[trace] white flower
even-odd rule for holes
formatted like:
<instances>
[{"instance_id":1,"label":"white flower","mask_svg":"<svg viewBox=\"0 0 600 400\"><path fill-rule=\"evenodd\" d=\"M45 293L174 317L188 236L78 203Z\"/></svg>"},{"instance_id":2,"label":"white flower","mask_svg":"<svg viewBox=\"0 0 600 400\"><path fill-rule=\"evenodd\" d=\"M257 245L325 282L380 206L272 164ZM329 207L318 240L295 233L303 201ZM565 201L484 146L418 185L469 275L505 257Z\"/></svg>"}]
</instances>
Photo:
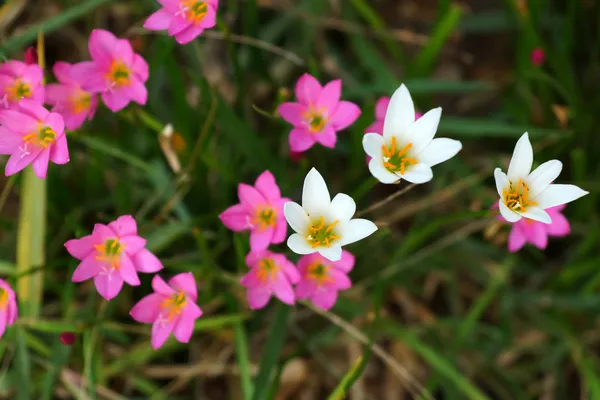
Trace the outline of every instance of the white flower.
<instances>
[{"instance_id":1,"label":"white flower","mask_svg":"<svg viewBox=\"0 0 600 400\"><path fill-rule=\"evenodd\" d=\"M324 257L332 261L337 261L341 259L342 251L342 246L358 241L370 235L376 231L377 227L373 222L363 219L351 219L356 210L356 204L350 196L339 192L332 201L327 186L322 176L316 169L312 168L307 175L304 182L302 200L302 206L294 202L287 202L284 206L284 213L288 223L296 233L289 237L287 243L289 248L297 254L309 254L318 252Z\"/></svg>"},{"instance_id":2,"label":"white flower","mask_svg":"<svg viewBox=\"0 0 600 400\"><path fill-rule=\"evenodd\" d=\"M432 109L416 121L413 101L407 88L404 84L392 95L385 117L383 131L383 137L375 133L367 133L363 138L363 146L366 153L372 158L369 163L369 169L372 175L381 182L388 184L395 183L401 179L414 183L424 183L430 181L433 176L431 167L448 160L457 154L462 148L461 141L445 138L433 139L437 130L441 115L441 107Z\"/></svg>"},{"instance_id":3,"label":"white flower","mask_svg":"<svg viewBox=\"0 0 600 400\"><path fill-rule=\"evenodd\" d=\"M494 174L497 190L500 197L499 208L502 216L509 222L513 223L518 221L523 217L549 224L553 221L545 209L573 201L589 193L574 185L566 184L551 184L559 175L562 169L562 163L558 160L551 160L544 163L531 172L533 160L533 150L526 131L521 137L516 144L508 170L508 174L503 173L499 167L495 169Z\"/></svg>"}]
</instances>

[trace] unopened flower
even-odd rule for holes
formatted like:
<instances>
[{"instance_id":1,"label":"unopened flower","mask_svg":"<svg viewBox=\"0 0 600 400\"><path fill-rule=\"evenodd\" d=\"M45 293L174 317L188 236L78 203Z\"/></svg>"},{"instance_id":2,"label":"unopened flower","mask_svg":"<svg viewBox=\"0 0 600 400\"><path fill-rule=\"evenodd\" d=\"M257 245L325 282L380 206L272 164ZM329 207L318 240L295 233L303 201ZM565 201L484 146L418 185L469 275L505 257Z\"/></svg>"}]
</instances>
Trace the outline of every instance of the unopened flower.
<instances>
[{"instance_id":1,"label":"unopened flower","mask_svg":"<svg viewBox=\"0 0 600 400\"><path fill-rule=\"evenodd\" d=\"M342 256L342 246L358 241L370 235L376 231L377 227L373 222L363 219L352 219L356 209L356 204L350 196L339 192L332 201L327 186L322 176L316 169L312 168L305 178L302 197L302 206L294 202L287 202L284 206L285 217L292 228L296 233L289 237L287 243L289 248L296 253L304 255L318 252L326 258L332 261L339 261Z\"/></svg>"},{"instance_id":2,"label":"unopened flower","mask_svg":"<svg viewBox=\"0 0 600 400\"><path fill-rule=\"evenodd\" d=\"M120 291L124 282L137 287L140 283L137 272L150 273L156 272L162 269L162 265L158 258L145 248L146 240L137 235L137 224L131 215L124 215L107 225L101 224L95 224L92 234L81 238L69 240L65 244L67 251L75 258L82 261L74 272L72 278L72 282L81 282L93 278L96 287L101 296L108 300L114 298Z\"/></svg>"},{"instance_id":3,"label":"unopened flower","mask_svg":"<svg viewBox=\"0 0 600 400\"><path fill-rule=\"evenodd\" d=\"M24 62L29 65L34 64L38 64L38 56L36 48L32 46L30 46L25 50L24 55Z\"/></svg>"},{"instance_id":4,"label":"unopened flower","mask_svg":"<svg viewBox=\"0 0 600 400\"><path fill-rule=\"evenodd\" d=\"M295 297L292 285L296 283L300 280L300 276L295 266L283 255L264 250L259 252L252 252L246 256L246 264L250 267L250 271L240 279L241 285L247 288L247 297L250 309L259 309L265 306L273 295L286 304L293 305L295 302Z\"/></svg>"},{"instance_id":5,"label":"unopened flower","mask_svg":"<svg viewBox=\"0 0 600 400\"><path fill-rule=\"evenodd\" d=\"M179 342L188 343L192 336L196 320L202 315L202 311L196 303L197 299L197 289L193 274L188 272L179 274L173 277L166 283L159 275L155 275L152 281L153 293L142 298L130 311L130 315L138 322L152 324L151 344L154 349L160 348L172 333Z\"/></svg>"},{"instance_id":6,"label":"unopened flower","mask_svg":"<svg viewBox=\"0 0 600 400\"><path fill-rule=\"evenodd\" d=\"M528 133L524 133L516 144L507 174L496 168L494 174L497 191L500 197L499 208L501 214L508 222L513 223L518 221L523 217L548 224L552 223L552 218L545 210L549 208L568 203L589 193L574 185L566 184L551 184L559 175L562 169L562 163L558 160L551 160L544 163L531 172L533 161L533 149L528 137Z\"/></svg>"},{"instance_id":7,"label":"unopened flower","mask_svg":"<svg viewBox=\"0 0 600 400\"><path fill-rule=\"evenodd\" d=\"M43 73L42 69L38 65L32 64L28 65L22 61L11 60L4 63L0 66L0 110L10 108L14 109L18 107L19 103L22 99L31 99L41 104L44 100Z\"/></svg>"},{"instance_id":8,"label":"unopened flower","mask_svg":"<svg viewBox=\"0 0 600 400\"><path fill-rule=\"evenodd\" d=\"M289 140L291 151L296 152L302 152L308 150L317 142L326 147L334 148L337 140L336 132L347 128L358 118L361 112L359 107L355 104L347 101L340 101L342 85L342 80L334 80L322 87L315 77L305 73L297 82L295 90L296 97L298 102L288 102L280 104L277 111L284 119L295 127L290 133Z\"/></svg>"},{"instance_id":9,"label":"unopened flower","mask_svg":"<svg viewBox=\"0 0 600 400\"><path fill-rule=\"evenodd\" d=\"M168 34L175 37L176 41L181 44L185 44L190 42L200 35L206 29L213 28L216 24L216 14L218 7L218 0L158 0L163 8L154 13L145 21L144 26L147 29L156 31L163 30L168 30Z\"/></svg>"},{"instance_id":10,"label":"unopened flower","mask_svg":"<svg viewBox=\"0 0 600 400\"><path fill-rule=\"evenodd\" d=\"M49 161L58 164L66 164L69 160L69 154L66 136L64 132L64 121L60 114L48 112L39 102L29 99L22 99L20 103L18 110L6 110L0 111L0 154L11 154L10 158L6 164L5 171L6 176L10 176L24 169L27 165L31 164L36 175L41 179L45 179L47 172Z\"/></svg>"},{"instance_id":11,"label":"unopened flower","mask_svg":"<svg viewBox=\"0 0 600 400\"><path fill-rule=\"evenodd\" d=\"M354 256L347 251L343 250L341 260L333 262L316 253L304 256L297 263L301 278L300 282L296 286L295 292L297 299L310 299L315 305L324 309L331 309L337 300L338 291L349 289L352 284L347 275L353 267L355 262Z\"/></svg>"},{"instance_id":12,"label":"unopened flower","mask_svg":"<svg viewBox=\"0 0 600 400\"><path fill-rule=\"evenodd\" d=\"M132 101L144 105L147 100L147 90L144 83L148 80L149 72L148 64L142 57L134 52L129 41L125 39L119 39L109 32L101 29L94 29L91 34L88 45L93 62L83 62L73 65L70 74L77 82L83 83L83 90L95 93L100 93L103 100L109 109L115 112L124 108Z\"/></svg>"},{"instance_id":13,"label":"unopened flower","mask_svg":"<svg viewBox=\"0 0 600 400\"><path fill-rule=\"evenodd\" d=\"M1 279L0 280L0 338L4 335L6 328L14 324L18 316L18 311L15 293L7 282Z\"/></svg>"},{"instance_id":14,"label":"unopened flower","mask_svg":"<svg viewBox=\"0 0 600 400\"><path fill-rule=\"evenodd\" d=\"M46 85L46 103L53 106L52 111L61 114L64 119L67 130L75 130L82 126L86 119L92 119L96 111L98 103L97 95L82 89L87 79L82 81L75 78L71 74L72 65L65 62L57 62L54 66L53 71L59 83Z\"/></svg>"},{"instance_id":15,"label":"unopened flower","mask_svg":"<svg viewBox=\"0 0 600 400\"><path fill-rule=\"evenodd\" d=\"M62 332L59 337L61 342L65 345L69 346L73 345L76 339L76 335L72 332Z\"/></svg>"},{"instance_id":16,"label":"unopened flower","mask_svg":"<svg viewBox=\"0 0 600 400\"><path fill-rule=\"evenodd\" d=\"M536 66L540 66L544 63L545 59L545 52L540 48L536 48L532 50L530 57L532 64Z\"/></svg>"},{"instance_id":17,"label":"unopened flower","mask_svg":"<svg viewBox=\"0 0 600 400\"><path fill-rule=\"evenodd\" d=\"M382 183L391 184L403 179L412 183L424 183L430 181L433 176L432 167L453 157L461 150L462 144L456 140L445 138L434 139L442 112L440 107L429 111L416 121L413 102L409 92L404 84L392 96L385 117L382 136L376 133L367 133L363 138L363 147L368 156L373 157L369 163L369 169L372 175Z\"/></svg>"},{"instance_id":18,"label":"unopened flower","mask_svg":"<svg viewBox=\"0 0 600 400\"><path fill-rule=\"evenodd\" d=\"M235 232L250 231L250 246L252 251L265 250L271 243L276 244L282 243L285 239L287 234L287 226L283 210L283 205L290 200L282 197L280 191L271 172L265 170L257 179L254 186L239 183L238 190L238 195L240 203L230 207L219 216L224 225Z\"/></svg>"}]
</instances>

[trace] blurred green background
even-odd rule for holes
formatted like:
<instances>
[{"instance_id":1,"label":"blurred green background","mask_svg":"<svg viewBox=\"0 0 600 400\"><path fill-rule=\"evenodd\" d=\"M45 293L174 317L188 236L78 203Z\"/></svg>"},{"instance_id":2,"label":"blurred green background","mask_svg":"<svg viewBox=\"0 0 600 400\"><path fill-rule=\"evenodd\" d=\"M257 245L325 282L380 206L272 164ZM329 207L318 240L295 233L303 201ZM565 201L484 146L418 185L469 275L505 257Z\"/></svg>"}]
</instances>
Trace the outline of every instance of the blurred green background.
<instances>
[{"instance_id":1,"label":"blurred green background","mask_svg":"<svg viewBox=\"0 0 600 400\"><path fill-rule=\"evenodd\" d=\"M46 253L36 268L16 271L15 263L22 181L0 177L0 276L12 283L28 281L28 297L35 306L21 311L21 318L0 341L0 397L23 399L301 399L492 399L600 399L599 343L600 279L599 177L600 127L600 3L594 0L220 0L218 26L184 47L167 36L146 32L140 25L158 5L155 0L9 0L0 10L0 52L4 59L21 59L25 47L35 44L38 31L45 32L46 62L88 60L87 39L93 28L104 28L129 39L150 64L149 101L143 108L133 104L116 115L101 107L94 120L68 136L72 160L65 166L51 165L47 183L47 224L38 251ZM443 114L438 136L460 139L465 147L457 157L434 168L434 179L370 214L381 228L375 235L348 248L358 257L352 274L353 288L343 294L331 314L321 315L302 303L291 309L272 300L266 309L251 313L236 279L245 270L244 257L249 249L247 235L235 235L219 223L218 214L235 202L238 182L252 183L263 170L272 170L285 196L299 201L304 176L313 165L322 173L332 191L353 195L361 211L399 188L377 184L368 172L361 143L364 130L374 119L374 104L381 95L390 96L400 83L406 83L420 112L441 105ZM199 302L205 313L189 346L171 339L157 352L150 347L148 326L137 325L127 314L133 304L150 291L150 276L144 274L140 288L126 287L114 301L103 303L90 283L72 284L69 279L78 262L65 252L63 242L89 233L95 222L108 222L123 214L133 214L150 249L164 262L163 276L191 270L199 283ZM559 181L573 183L591 192L565 209L573 230L567 238L551 239L545 252L530 246L513 255L505 249L509 227L498 223L487 211L497 198L492 172L496 166L506 169L517 138L529 130L537 164L556 157L565 164ZM289 159L287 139L290 126L271 114L305 71L322 81L343 79L343 98L359 104L364 112L356 123L339 135L335 150L315 146L298 163ZM544 65L534 66L529 57L535 47L545 50ZM77 332L76 343L70 347L59 342L60 332ZM170 141L158 136L168 122L177 132ZM182 168L173 170L167 159L177 159ZM43 200L30 195L30 205ZM274 249L289 252L283 244Z\"/></svg>"}]
</instances>

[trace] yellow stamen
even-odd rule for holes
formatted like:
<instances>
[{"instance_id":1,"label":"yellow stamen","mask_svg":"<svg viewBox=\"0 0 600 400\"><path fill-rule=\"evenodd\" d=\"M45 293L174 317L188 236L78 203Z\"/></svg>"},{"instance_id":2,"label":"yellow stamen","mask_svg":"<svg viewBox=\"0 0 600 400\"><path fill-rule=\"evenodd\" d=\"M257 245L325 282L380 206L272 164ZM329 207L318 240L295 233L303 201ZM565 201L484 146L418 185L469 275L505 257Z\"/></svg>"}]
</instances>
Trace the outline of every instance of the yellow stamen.
<instances>
[{"instance_id":1,"label":"yellow stamen","mask_svg":"<svg viewBox=\"0 0 600 400\"><path fill-rule=\"evenodd\" d=\"M24 136L23 140L27 143L35 145L39 145L46 148L51 144L55 144L57 134L52 128L39 124L37 132Z\"/></svg>"},{"instance_id":2,"label":"yellow stamen","mask_svg":"<svg viewBox=\"0 0 600 400\"><path fill-rule=\"evenodd\" d=\"M129 85L131 82L130 78L131 74L131 70L123 62L116 60L114 60L111 65L109 72L107 74L107 79L112 82L113 87L119 87Z\"/></svg>"},{"instance_id":3,"label":"yellow stamen","mask_svg":"<svg viewBox=\"0 0 600 400\"><path fill-rule=\"evenodd\" d=\"M168 312L167 317L167 321L172 321L175 317L181 315L185 306L186 306L188 301L186 295L181 289L170 297L166 299L161 302L160 307Z\"/></svg>"},{"instance_id":4,"label":"yellow stamen","mask_svg":"<svg viewBox=\"0 0 600 400\"><path fill-rule=\"evenodd\" d=\"M3 309L1 310L6 311L7 305L8 307L9 294L8 290L5 289L0 287L0 309Z\"/></svg>"},{"instance_id":5,"label":"yellow stamen","mask_svg":"<svg viewBox=\"0 0 600 400\"><path fill-rule=\"evenodd\" d=\"M12 86L7 87L6 90L8 97L11 101L18 101L24 98L31 98L32 94L31 86L26 82L20 79L16 79Z\"/></svg>"},{"instance_id":6,"label":"yellow stamen","mask_svg":"<svg viewBox=\"0 0 600 400\"><path fill-rule=\"evenodd\" d=\"M120 256L126 246L124 244L120 243L118 239L108 239L102 244L96 244L93 246L97 253L95 259L99 261L105 261L109 264L111 268L119 270L120 266Z\"/></svg>"},{"instance_id":7,"label":"yellow stamen","mask_svg":"<svg viewBox=\"0 0 600 400\"><path fill-rule=\"evenodd\" d=\"M318 224L313 224L309 229L309 234L306 239L311 243L312 248L316 248L322 245L330 247L332 242L336 240L341 238L341 236L334 234L333 229L338 223L338 220L333 221L329 226L325 227L325 220L322 215L319 220Z\"/></svg>"},{"instance_id":8,"label":"yellow stamen","mask_svg":"<svg viewBox=\"0 0 600 400\"><path fill-rule=\"evenodd\" d=\"M306 274L305 278L317 281L317 285L321 286L327 283L333 283L334 281L329 275L330 266L317 261L309 266Z\"/></svg>"},{"instance_id":9,"label":"yellow stamen","mask_svg":"<svg viewBox=\"0 0 600 400\"><path fill-rule=\"evenodd\" d=\"M412 143L408 144L399 151L397 151L397 141L396 137L392 137L391 141L391 145L389 148L385 145L382 145L382 151L384 160L383 165L391 172L398 172L403 175L407 166L419 164L415 158L405 156L412 147Z\"/></svg>"},{"instance_id":10,"label":"yellow stamen","mask_svg":"<svg viewBox=\"0 0 600 400\"><path fill-rule=\"evenodd\" d=\"M263 283L267 282L269 280L271 281L275 279L276 275L280 271L280 266L273 260L269 258L264 258L266 259L261 260L258 268L257 278Z\"/></svg>"},{"instance_id":11,"label":"yellow stamen","mask_svg":"<svg viewBox=\"0 0 600 400\"><path fill-rule=\"evenodd\" d=\"M533 205L538 205L538 203L534 201L528 200L529 192L529 187L520 178L516 185L509 183L509 186L503 190L503 199L506 206L510 209L517 212L525 212L528 206Z\"/></svg>"},{"instance_id":12,"label":"yellow stamen","mask_svg":"<svg viewBox=\"0 0 600 400\"><path fill-rule=\"evenodd\" d=\"M259 231L263 231L269 227L275 226L276 221L277 213L275 209L270 207L265 207L257 210L254 220L259 227Z\"/></svg>"},{"instance_id":13,"label":"yellow stamen","mask_svg":"<svg viewBox=\"0 0 600 400\"><path fill-rule=\"evenodd\" d=\"M195 0L183 0L181 3L181 10L184 14L186 19L192 22L197 25L204 19L208 12L208 6L205 1Z\"/></svg>"},{"instance_id":14,"label":"yellow stamen","mask_svg":"<svg viewBox=\"0 0 600 400\"><path fill-rule=\"evenodd\" d=\"M303 115L305 121L308 125L309 131L312 133L317 133L321 132L327 123L328 119L325 115L326 109L322 107L317 109L313 106L309 106L308 111L304 112Z\"/></svg>"}]
</instances>

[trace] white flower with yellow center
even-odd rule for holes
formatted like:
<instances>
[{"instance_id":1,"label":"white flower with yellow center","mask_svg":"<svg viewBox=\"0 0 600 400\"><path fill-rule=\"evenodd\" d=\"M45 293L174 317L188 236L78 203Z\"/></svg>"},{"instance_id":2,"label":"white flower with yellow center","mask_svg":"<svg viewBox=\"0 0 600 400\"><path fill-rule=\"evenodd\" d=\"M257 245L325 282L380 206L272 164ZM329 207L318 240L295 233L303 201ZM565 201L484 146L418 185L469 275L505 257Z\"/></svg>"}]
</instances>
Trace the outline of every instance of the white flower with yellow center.
<instances>
[{"instance_id":1,"label":"white flower with yellow center","mask_svg":"<svg viewBox=\"0 0 600 400\"><path fill-rule=\"evenodd\" d=\"M430 181L433 176L431 167L448 160L457 154L462 148L461 141L445 138L434 139L440 119L442 111L440 107L431 110L416 121L414 105L409 92L404 84L392 95L385 117L382 136L376 133L367 133L363 138L363 146L366 153L372 158L369 163L369 169L372 175L381 182L387 184L396 183L401 179L418 184Z\"/></svg>"},{"instance_id":2,"label":"white flower with yellow center","mask_svg":"<svg viewBox=\"0 0 600 400\"><path fill-rule=\"evenodd\" d=\"M544 163L531 172L533 161L533 150L526 131L521 137L516 144L508 170L507 175L499 168L495 169L494 174L497 190L500 197L499 208L501 214L508 222L513 223L519 221L522 217L549 224L553 221L545 209L573 201L589 193L574 185L568 184L551 184L559 175L562 169L562 163L558 160L551 160Z\"/></svg>"},{"instance_id":3,"label":"white flower with yellow center","mask_svg":"<svg viewBox=\"0 0 600 400\"><path fill-rule=\"evenodd\" d=\"M370 235L376 231L377 227L373 222L363 219L352 219L356 209L356 204L350 196L340 193L331 199L326 183L319 172L314 167L307 175L304 182L302 200L302 206L294 202L287 202L284 206L284 213L288 223L296 233L289 237L287 243L289 248L296 253L303 255L318 252L324 257L332 261L340 261L342 254L342 246L358 241Z\"/></svg>"}]
</instances>

